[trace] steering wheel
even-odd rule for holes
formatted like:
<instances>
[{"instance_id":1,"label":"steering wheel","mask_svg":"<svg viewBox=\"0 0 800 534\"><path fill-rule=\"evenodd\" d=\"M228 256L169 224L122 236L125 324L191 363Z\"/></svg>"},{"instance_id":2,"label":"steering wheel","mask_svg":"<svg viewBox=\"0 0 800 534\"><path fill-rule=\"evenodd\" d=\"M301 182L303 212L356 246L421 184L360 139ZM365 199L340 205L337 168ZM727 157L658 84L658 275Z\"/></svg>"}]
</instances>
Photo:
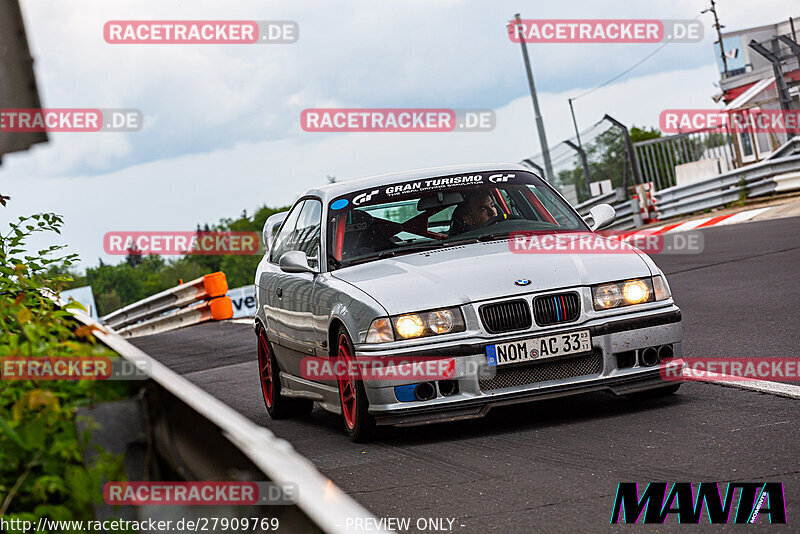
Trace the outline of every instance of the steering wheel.
<instances>
[{"instance_id":1,"label":"steering wheel","mask_svg":"<svg viewBox=\"0 0 800 534\"><path fill-rule=\"evenodd\" d=\"M519 219L521 218L515 215L511 215L502 213L491 218L485 223L484 227L508 220Z\"/></svg>"}]
</instances>

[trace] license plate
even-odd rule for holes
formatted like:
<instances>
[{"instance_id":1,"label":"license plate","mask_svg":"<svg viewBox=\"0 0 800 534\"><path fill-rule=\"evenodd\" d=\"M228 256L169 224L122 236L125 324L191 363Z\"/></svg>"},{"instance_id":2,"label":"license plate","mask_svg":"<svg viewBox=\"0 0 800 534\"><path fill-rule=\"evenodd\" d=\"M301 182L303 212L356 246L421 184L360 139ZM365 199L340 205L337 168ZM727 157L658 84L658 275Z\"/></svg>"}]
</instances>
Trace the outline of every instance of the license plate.
<instances>
[{"instance_id":1,"label":"license plate","mask_svg":"<svg viewBox=\"0 0 800 534\"><path fill-rule=\"evenodd\" d=\"M540 360L557 356L589 352L593 349L589 329L572 332L526 339L518 341L486 346L487 363L491 366L499 366Z\"/></svg>"}]
</instances>

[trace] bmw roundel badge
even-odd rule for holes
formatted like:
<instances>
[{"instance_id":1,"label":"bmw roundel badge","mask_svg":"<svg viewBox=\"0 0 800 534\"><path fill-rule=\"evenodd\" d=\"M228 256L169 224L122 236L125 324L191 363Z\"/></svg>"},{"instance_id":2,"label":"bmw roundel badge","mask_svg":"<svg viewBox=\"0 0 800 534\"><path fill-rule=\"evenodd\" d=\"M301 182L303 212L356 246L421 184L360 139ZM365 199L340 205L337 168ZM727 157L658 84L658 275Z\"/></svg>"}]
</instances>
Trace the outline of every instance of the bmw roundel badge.
<instances>
[{"instance_id":1,"label":"bmw roundel badge","mask_svg":"<svg viewBox=\"0 0 800 534\"><path fill-rule=\"evenodd\" d=\"M531 282L530 280L526 279L520 279L516 281L515 280L515 284L519 286L526 286L530 284Z\"/></svg>"}]
</instances>

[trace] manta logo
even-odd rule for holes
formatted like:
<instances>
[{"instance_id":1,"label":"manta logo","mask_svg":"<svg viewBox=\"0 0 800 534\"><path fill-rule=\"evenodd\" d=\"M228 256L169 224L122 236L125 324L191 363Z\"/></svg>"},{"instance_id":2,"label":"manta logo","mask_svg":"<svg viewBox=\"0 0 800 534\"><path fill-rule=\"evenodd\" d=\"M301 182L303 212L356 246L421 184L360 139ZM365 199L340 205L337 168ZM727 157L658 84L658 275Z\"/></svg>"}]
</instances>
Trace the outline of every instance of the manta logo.
<instances>
[{"instance_id":1,"label":"manta logo","mask_svg":"<svg viewBox=\"0 0 800 534\"><path fill-rule=\"evenodd\" d=\"M708 522L712 524L754 524L761 518L768 516L769 524L787 524L787 517L783 482L728 482L723 499L718 482L706 482L695 484L688 482L676 482L670 486L665 482L648 484L640 497L637 482L620 482L618 486L610 524L628 523L663 524L669 515L678 516L679 524L699 524L704 521L703 508L707 511ZM767 519L762 519L762 523L766 523Z\"/></svg>"},{"instance_id":2,"label":"manta logo","mask_svg":"<svg viewBox=\"0 0 800 534\"><path fill-rule=\"evenodd\" d=\"M515 280L515 285L522 286L526 286L531 284L531 281L527 279L520 279L516 281Z\"/></svg>"},{"instance_id":3,"label":"manta logo","mask_svg":"<svg viewBox=\"0 0 800 534\"><path fill-rule=\"evenodd\" d=\"M379 190L374 190L369 193L363 193L356 196L353 200L353 205L360 205L370 201L373 196L379 192Z\"/></svg>"}]
</instances>

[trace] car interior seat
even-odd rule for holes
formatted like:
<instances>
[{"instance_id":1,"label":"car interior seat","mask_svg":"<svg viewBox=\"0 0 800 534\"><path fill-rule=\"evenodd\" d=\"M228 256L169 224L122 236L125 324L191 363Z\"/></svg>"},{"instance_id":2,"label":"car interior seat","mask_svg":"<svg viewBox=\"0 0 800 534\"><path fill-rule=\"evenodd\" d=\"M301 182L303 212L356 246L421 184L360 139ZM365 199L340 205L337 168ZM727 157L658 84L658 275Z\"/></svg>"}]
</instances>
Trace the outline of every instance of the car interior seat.
<instances>
[{"instance_id":1,"label":"car interior seat","mask_svg":"<svg viewBox=\"0 0 800 534\"><path fill-rule=\"evenodd\" d=\"M344 260L390 249L397 246L378 228L377 219L365 211L354 209L349 214L346 222L342 252L342 259Z\"/></svg>"}]
</instances>

